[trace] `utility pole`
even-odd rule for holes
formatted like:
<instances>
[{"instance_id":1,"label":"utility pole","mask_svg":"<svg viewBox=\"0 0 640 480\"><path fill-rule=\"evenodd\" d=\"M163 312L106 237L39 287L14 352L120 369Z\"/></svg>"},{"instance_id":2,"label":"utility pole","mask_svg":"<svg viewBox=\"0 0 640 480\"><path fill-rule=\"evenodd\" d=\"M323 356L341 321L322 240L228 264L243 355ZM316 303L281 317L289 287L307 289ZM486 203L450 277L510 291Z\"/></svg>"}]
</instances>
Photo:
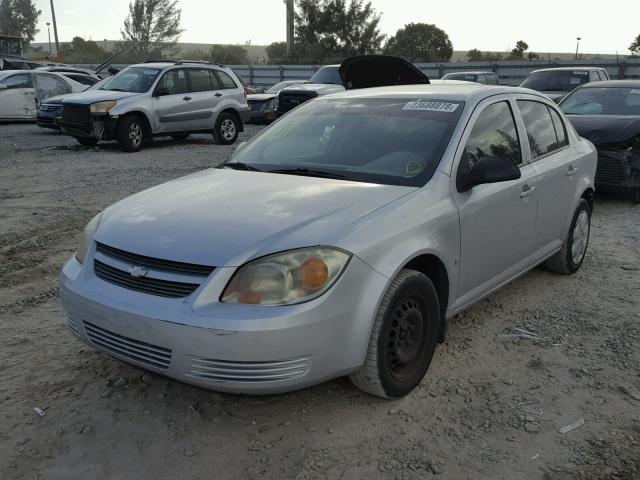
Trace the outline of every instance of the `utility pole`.
<instances>
[{"instance_id":1,"label":"utility pole","mask_svg":"<svg viewBox=\"0 0 640 480\"><path fill-rule=\"evenodd\" d=\"M48 33L48 37L49 51L51 57L52 55L51 36L50 33L50 22L46 22L47 29Z\"/></svg>"},{"instance_id":2,"label":"utility pole","mask_svg":"<svg viewBox=\"0 0 640 480\"><path fill-rule=\"evenodd\" d=\"M581 38L582 37L578 37L576 38L577 42L575 58L577 61L578 57L578 53L579 45Z\"/></svg>"},{"instance_id":3,"label":"utility pole","mask_svg":"<svg viewBox=\"0 0 640 480\"><path fill-rule=\"evenodd\" d=\"M295 13L294 6L295 0L285 0L287 12L286 13L286 29L287 51L287 55L291 55L293 47L294 39L294 19Z\"/></svg>"},{"instance_id":4,"label":"utility pole","mask_svg":"<svg viewBox=\"0 0 640 480\"><path fill-rule=\"evenodd\" d=\"M50 0L52 19L54 31L54 35L56 47L56 55L58 55L59 51L59 43L55 13L53 0Z\"/></svg>"}]
</instances>

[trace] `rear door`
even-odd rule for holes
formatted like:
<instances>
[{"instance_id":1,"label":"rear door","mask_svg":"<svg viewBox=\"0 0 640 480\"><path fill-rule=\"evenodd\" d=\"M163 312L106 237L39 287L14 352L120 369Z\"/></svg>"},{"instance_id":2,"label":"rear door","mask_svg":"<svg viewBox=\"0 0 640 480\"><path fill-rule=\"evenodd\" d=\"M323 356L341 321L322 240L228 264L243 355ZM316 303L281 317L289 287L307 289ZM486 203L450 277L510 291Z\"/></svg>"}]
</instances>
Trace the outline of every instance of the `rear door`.
<instances>
[{"instance_id":1,"label":"rear door","mask_svg":"<svg viewBox=\"0 0 640 480\"><path fill-rule=\"evenodd\" d=\"M3 78L0 82L0 118L6 118L27 119L34 118L36 113L35 92L33 84L33 74L29 71L24 71Z\"/></svg>"},{"instance_id":2,"label":"rear door","mask_svg":"<svg viewBox=\"0 0 640 480\"><path fill-rule=\"evenodd\" d=\"M535 248L535 226L538 201L537 190L537 172L525 162L515 116L515 104L507 95L500 100L491 98L482 102L476 109L461 140L462 152L452 179L453 196L458 207L460 219L461 248L459 282L459 296L456 302L456 308L462 308L528 268L531 263L531 255ZM493 156L509 159L521 169L521 179L504 182L479 185L466 192L458 192L455 178L465 169L469 169L480 157Z\"/></svg>"},{"instance_id":3,"label":"rear door","mask_svg":"<svg viewBox=\"0 0 640 480\"><path fill-rule=\"evenodd\" d=\"M159 80L154 90L153 102L154 120L155 126L154 133L162 133L181 132L190 130L190 124L193 120L192 114L191 97L188 91L188 84L186 68L178 68L166 71Z\"/></svg>"},{"instance_id":4,"label":"rear door","mask_svg":"<svg viewBox=\"0 0 640 480\"><path fill-rule=\"evenodd\" d=\"M536 258L542 259L561 247L565 239L574 199L577 195L577 174L581 155L571 147L568 139L567 128L562 117L554 107L537 100L519 99L517 103L525 127L530 156L530 161L539 175L538 216L536 228L537 249Z\"/></svg>"},{"instance_id":5,"label":"rear door","mask_svg":"<svg viewBox=\"0 0 640 480\"><path fill-rule=\"evenodd\" d=\"M213 126L214 112L217 112L222 94L216 77L210 74L211 70L206 68L199 68L193 67L187 69L189 84L189 102L191 113L191 120L188 122L190 130L211 130Z\"/></svg>"}]
</instances>

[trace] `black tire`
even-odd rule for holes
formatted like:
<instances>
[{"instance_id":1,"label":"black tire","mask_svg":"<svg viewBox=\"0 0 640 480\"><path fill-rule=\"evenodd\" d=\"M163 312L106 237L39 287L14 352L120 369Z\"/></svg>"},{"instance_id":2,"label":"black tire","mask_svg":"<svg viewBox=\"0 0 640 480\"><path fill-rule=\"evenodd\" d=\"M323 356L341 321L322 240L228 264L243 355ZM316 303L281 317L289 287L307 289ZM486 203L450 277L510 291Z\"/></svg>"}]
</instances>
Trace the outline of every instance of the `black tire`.
<instances>
[{"instance_id":1,"label":"black tire","mask_svg":"<svg viewBox=\"0 0 640 480\"><path fill-rule=\"evenodd\" d=\"M351 381L360 389L373 395L384 398L400 398L411 392L422 380L430 365L439 335L440 321L440 310L437 292L431 280L420 272L404 269L395 278L385 293L375 319L364 364L361 368L350 376Z\"/></svg>"},{"instance_id":2,"label":"black tire","mask_svg":"<svg viewBox=\"0 0 640 480\"><path fill-rule=\"evenodd\" d=\"M94 138L80 137L74 137L78 143L84 146L94 146L98 143L98 139Z\"/></svg>"},{"instance_id":3,"label":"black tire","mask_svg":"<svg viewBox=\"0 0 640 480\"><path fill-rule=\"evenodd\" d=\"M175 140L183 140L187 139L190 135L189 133L175 133L177 134L173 134L169 135Z\"/></svg>"},{"instance_id":4,"label":"black tire","mask_svg":"<svg viewBox=\"0 0 640 480\"><path fill-rule=\"evenodd\" d=\"M138 115L129 115L121 119L118 125L116 139L121 149L126 152L136 152L141 149L144 141L145 126L143 120Z\"/></svg>"},{"instance_id":5,"label":"black tire","mask_svg":"<svg viewBox=\"0 0 640 480\"><path fill-rule=\"evenodd\" d=\"M229 112L223 112L218 115L213 131L213 136L215 143L223 145L229 145L234 143L237 139L239 134L240 128L237 117Z\"/></svg>"},{"instance_id":6,"label":"black tire","mask_svg":"<svg viewBox=\"0 0 640 480\"><path fill-rule=\"evenodd\" d=\"M578 204L573 216L567 236L567 238L561 250L545 262L544 266L548 269L555 272L565 274L572 274L578 271L582 264L586 255L590 231L591 208L586 200L583 197ZM586 232L584 232L583 218L586 218ZM579 252L577 251L582 251L577 258L574 254ZM578 240L581 244L575 244Z\"/></svg>"}]
</instances>

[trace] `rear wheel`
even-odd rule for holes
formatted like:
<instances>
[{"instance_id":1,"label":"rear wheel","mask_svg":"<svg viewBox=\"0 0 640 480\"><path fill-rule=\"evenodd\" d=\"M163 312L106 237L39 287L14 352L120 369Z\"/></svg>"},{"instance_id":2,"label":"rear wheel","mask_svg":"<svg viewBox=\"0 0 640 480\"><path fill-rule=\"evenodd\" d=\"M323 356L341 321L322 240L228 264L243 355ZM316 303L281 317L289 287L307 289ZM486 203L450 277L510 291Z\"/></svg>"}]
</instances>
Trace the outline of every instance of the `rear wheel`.
<instances>
[{"instance_id":1,"label":"rear wheel","mask_svg":"<svg viewBox=\"0 0 640 480\"><path fill-rule=\"evenodd\" d=\"M421 273L413 270L404 269L394 279L384 296L375 319L364 364L359 370L350 376L353 383L363 391L384 398L400 398L412 391L421 381L429 368L435 349L439 334L440 314L439 302L436 290L430 279Z\"/></svg>"},{"instance_id":2,"label":"rear wheel","mask_svg":"<svg viewBox=\"0 0 640 480\"><path fill-rule=\"evenodd\" d=\"M228 145L233 144L236 140L239 134L240 128L236 116L228 112L223 112L218 115L213 131L213 136L214 140L217 144Z\"/></svg>"},{"instance_id":3,"label":"rear wheel","mask_svg":"<svg viewBox=\"0 0 640 480\"><path fill-rule=\"evenodd\" d=\"M121 149L127 152L136 152L141 149L144 139L144 124L141 118L135 115L130 115L125 117L119 122L117 130L117 141Z\"/></svg>"},{"instance_id":4,"label":"rear wheel","mask_svg":"<svg viewBox=\"0 0 640 480\"><path fill-rule=\"evenodd\" d=\"M552 257L545 262L545 267L552 271L559 273L570 274L576 273L582 264L586 254L590 232L590 228L591 208L586 200L582 197L574 214L565 243L562 249Z\"/></svg>"},{"instance_id":5,"label":"rear wheel","mask_svg":"<svg viewBox=\"0 0 640 480\"><path fill-rule=\"evenodd\" d=\"M94 146L98 143L98 139L94 138L82 137L74 137L78 143L84 146Z\"/></svg>"},{"instance_id":6,"label":"rear wheel","mask_svg":"<svg viewBox=\"0 0 640 480\"><path fill-rule=\"evenodd\" d=\"M177 134L173 134L169 135L175 140L183 140L187 139L190 135L189 133L175 133Z\"/></svg>"}]
</instances>

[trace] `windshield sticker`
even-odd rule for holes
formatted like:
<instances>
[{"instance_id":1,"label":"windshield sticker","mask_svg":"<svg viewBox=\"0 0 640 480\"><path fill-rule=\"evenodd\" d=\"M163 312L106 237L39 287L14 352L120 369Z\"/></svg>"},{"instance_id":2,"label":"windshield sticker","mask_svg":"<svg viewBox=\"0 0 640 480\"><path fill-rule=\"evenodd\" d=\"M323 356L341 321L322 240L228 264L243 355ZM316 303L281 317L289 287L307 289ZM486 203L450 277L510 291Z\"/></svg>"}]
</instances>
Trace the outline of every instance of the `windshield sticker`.
<instances>
[{"instance_id":1,"label":"windshield sticker","mask_svg":"<svg viewBox=\"0 0 640 480\"><path fill-rule=\"evenodd\" d=\"M587 76L588 74L588 72L580 71L574 71L573 74L574 75Z\"/></svg>"},{"instance_id":2,"label":"windshield sticker","mask_svg":"<svg viewBox=\"0 0 640 480\"><path fill-rule=\"evenodd\" d=\"M420 99L413 102L409 102L404 105L403 110L420 111L427 111L444 112L449 113L453 112L458 108L459 104L442 102L426 101Z\"/></svg>"},{"instance_id":3,"label":"windshield sticker","mask_svg":"<svg viewBox=\"0 0 640 480\"><path fill-rule=\"evenodd\" d=\"M144 70L144 75L156 75L158 72L158 70Z\"/></svg>"},{"instance_id":4,"label":"windshield sticker","mask_svg":"<svg viewBox=\"0 0 640 480\"><path fill-rule=\"evenodd\" d=\"M422 171L423 167L422 163L415 161L412 160L407 162L405 176L408 177L413 177L417 175Z\"/></svg>"},{"instance_id":5,"label":"windshield sticker","mask_svg":"<svg viewBox=\"0 0 640 480\"><path fill-rule=\"evenodd\" d=\"M640 89L632 89L631 91L630 89L630 94L640 94Z\"/></svg>"}]
</instances>

